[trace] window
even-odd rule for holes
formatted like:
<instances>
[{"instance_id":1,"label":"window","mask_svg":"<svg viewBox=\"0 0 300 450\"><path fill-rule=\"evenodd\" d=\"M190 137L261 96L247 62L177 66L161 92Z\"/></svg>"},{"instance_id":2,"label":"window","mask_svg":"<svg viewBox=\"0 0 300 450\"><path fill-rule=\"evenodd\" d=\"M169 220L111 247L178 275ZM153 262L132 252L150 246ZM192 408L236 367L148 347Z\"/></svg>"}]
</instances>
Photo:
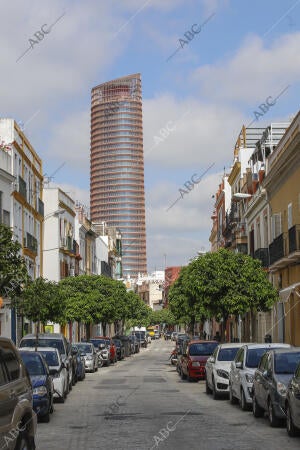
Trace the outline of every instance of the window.
<instances>
[{"instance_id":1,"label":"window","mask_svg":"<svg viewBox=\"0 0 300 450\"><path fill-rule=\"evenodd\" d=\"M288 206L288 218L287 216L288 224L288 229L289 229L293 226L292 215L292 203L289 203Z\"/></svg>"},{"instance_id":2,"label":"window","mask_svg":"<svg viewBox=\"0 0 300 450\"><path fill-rule=\"evenodd\" d=\"M20 364L17 356L13 350L14 349L10 348L8 344L4 343L2 346L2 359L6 368L8 375L9 379L12 381L18 379L20 375Z\"/></svg>"},{"instance_id":3,"label":"window","mask_svg":"<svg viewBox=\"0 0 300 450\"><path fill-rule=\"evenodd\" d=\"M282 233L281 218L281 213L277 213L272 215L272 234L273 240L277 237Z\"/></svg>"}]
</instances>

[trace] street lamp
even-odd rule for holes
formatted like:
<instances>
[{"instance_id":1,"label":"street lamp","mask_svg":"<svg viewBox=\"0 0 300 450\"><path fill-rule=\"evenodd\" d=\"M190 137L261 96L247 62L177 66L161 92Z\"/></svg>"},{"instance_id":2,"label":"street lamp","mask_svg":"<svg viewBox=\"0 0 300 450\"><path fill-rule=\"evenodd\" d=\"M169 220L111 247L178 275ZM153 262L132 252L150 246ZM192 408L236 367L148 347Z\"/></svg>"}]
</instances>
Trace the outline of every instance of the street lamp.
<instances>
[{"instance_id":1,"label":"street lamp","mask_svg":"<svg viewBox=\"0 0 300 450\"><path fill-rule=\"evenodd\" d=\"M57 217L65 212L65 209L61 208L59 209L58 209L50 213L45 216L44 217L44 221L49 218L53 216Z\"/></svg>"}]
</instances>

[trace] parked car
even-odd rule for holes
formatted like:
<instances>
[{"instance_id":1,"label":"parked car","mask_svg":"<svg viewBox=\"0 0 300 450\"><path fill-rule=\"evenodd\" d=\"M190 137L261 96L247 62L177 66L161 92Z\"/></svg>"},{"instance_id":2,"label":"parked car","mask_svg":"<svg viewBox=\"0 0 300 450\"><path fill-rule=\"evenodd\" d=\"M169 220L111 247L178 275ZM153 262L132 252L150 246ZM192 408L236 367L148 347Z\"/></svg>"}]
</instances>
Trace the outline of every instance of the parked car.
<instances>
[{"instance_id":1,"label":"parked car","mask_svg":"<svg viewBox=\"0 0 300 450\"><path fill-rule=\"evenodd\" d=\"M128 336L122 335L118 335L114 338L121 340L122 344L123 344L125 353L125 357L126 357L130 356L133 352L132 351L132 347L131 342Z\"/></svg>"},{"instance_id":2,"label":"parked car","mask_svg":"<svg viewBox=\"0 0 300 450\"><path fill-rule=\"evenodd\" d=\"M176 341L176 338L178 334L178 332L174 332L176 331L172 332L171 336L171 340L174 341Z\"/></svg>"},{"instance_id":3,"label":"parked car","mask_svg":"<svg viewBox=\"0 0 300 450\"><path fill-rule=\"evenodd\" d=\"M171 333L172 335L171 331L167 330L166 330L164 334L164 339L166 340L170 340L171 338Z\"/></svg>"},{"instance_id":4,"label":"parked car","mask_svg":"<svg viewBox=\"0 0 300 450\"><path fill-rule=\"evenodd\" d=\"M229 376L231 361L235 358L236 354L239 349L243 344L233 343L227 343L223 344L219 344L215 349L213 353L207 360L205 368L206 372L206 393L208 394L212 393L215 400L222 395L228 395L229 391Z\"/></svg>"},{"instance_id":5,"label":"parked car","mask_svg":"<svg viewBox=\"0 0 300 450\"><path fill-rule=\"evenodd\" d=\"M183 350L180 362L179 372L182 379L188 379L188 381L204 379L205 377L205 365L208 358L213 352L218 345L218 341L187 341L187 343Z\"/></svg>"},{"instance_id":6,"label":"parked car","mask_svg":"<svg viewBox=\"0 0 300 450\"><path fill-rule=\"evenodd\" d=\"M104 340L109 351L110 355L110 363L114 364L113 363L117 362L116 348L111 338L106 336L97 336L92 339L100 339ZM92 341L91 339L90 341Z\"/></svg>"},{"instance_id":7,"label":"parked car","mask_svg":"<svg viewBox=\"0 0 300 450\"><path fill-rule=\"evenodd\" d=\"M286 420L287 432L290 437L299 436L300 434L300 361L296 368L294 375L288 385L285 405L286 415Z\"/></svg>"},{"instance_id":8,"label":"parked car","mask_svg":"<svg viewBox=\"0 0 300 450\"><path fill-rule=\"evenodd\" d=\"M134 353L139 353L140 349L140 346L138 338L134 335L129 335L131 336L128 336L131 342L132 342L133 352Z\"/></svg>"},{"instance_id":9,"label":"parked car","mask_svg":"<svg viewBox=\"0 0 300 450\"><path fill-rule=\"evenodd\" d=\"M37 424L37 418L33 408L33 393L30 379L28 373L17 349L11 340L0 336L0 415L1 419L0 424L0 448L11 450L16 449L24 449L35 450L35 436ZM9 440L5 439L9 435Z\"/></svg>"},{"instance_id":10,"label":"parked car","mask_svg":"<svg viewBox=\"0 0 300 450\"><path fill-rule=\"evenodd\" d=\"M75 355L76 359L76 380L80 381L84 380L85 376L85 362L83 354L83 352L80 352L80 351L77 345L73 344L72 345L72 350L73 358Z\"/></svg>"},{"instance_id":11,"label":"parked car","mask_svg":"<svg viewBox=\"0 0 300 450\"><path fill-rule=\"evenodd\" d=\"M49 347L37 347L37 351L42 354L48 365L50 374L52 376L54 389L53 398L60 401L63 404L69 392L69 375L64 362L62 359L61 355L57 348ZM26 348L26 350L35 351L35 347L31 348Z\"/></svg>"},{"instance_id":12,"label":"parked car","mask_svg":"<svg viewBox=\"0 0 300 450\"><path fill-rule=\"evenodd\" d=\"M143 347L146 348L148 344L146 337L146 332L144 331L133 331L132 334L133 335L137 338L139 343L139 347Z\"/></svg>"},{"instance_id":13,"label":"parked car","mask_svg":"<svg viewBox=\"0 0 300 450\"><path fill-rule=\"evenodd\" d=\"M160 334L159 330L154 330L155 336L155 338L156 340L160 338Z\"/></svg>"},{"instance_id":14,"label":"parked car","mask_svg":"<svg viewBox=\"0 0 300 450\"><path fill-rule=\"evenodd\" d=\"M39 333L38 338L38 342L35 334L28 334L20 340L19 348L30 347L36 347L34 346L43 347L52 347L57 349L60 353L66 369L68 373L68 378L69 382L68 387L68 391L73 389L72 388L74 376L73 371L73 359L71 353L71 346L63 334L59 333Z\"/></svg>"},{"instance_id":15,"label":"parked car","mask_svg":"<svg viewBox=\"0 0 300 450\"><path fill-rule=\"evenodd\" d=\"M125 355L125 348L123 343L120 339L114 338L113 337L113 341L116 348L116 351L118 360L120 360L124 359Z\"/></svg>"},{"instance_id":16,"label":"parked car","mask_svg":"<svg viewBox=\"0 0 300 450\"><path fill-rule=\"evenodd\" d=\"M229 377L229 397L232 404L239 402L243 411L248 410L252 404L252 390L254 375L256 369L263 354L268 350L274 348L292 348L289 344L274 343L268 344L266 343L262 344L251 343L247 344L244 344L238 351L235 358L232 362Z\"/></svg>"},{"instance_id":17,"label":"parked car","mask_svg":"<svg viewBox=\"0 0 300 450\"><path fill-rule=\"evenodd\" d=\"M286 417L285 410L285 405L287 389L287 385L292 378L295 371L296 367L300 360L300 348L293 348L289 349L275 349L267 351L262 357L254 375L253 388L253 416L258 417L263 416L265 411L268 412L270 425L273 427L279 426Z\"/></svg>"},{"instance_id":18,"label":"parked car","mask_svg":"<svg viewBox=\"0 0 300 450\"><path fill-rule=\"evenodd\" d=\"M53 381L49 371L49 367L41 353L21 350L19 353L29 374L33 390L33 408L39 419L44 422L50 422L50 415L53 411L53 396L54 392Z\"/></svg>"},{"instance_id":19,"label":"parked car","mask_svg":"<svg viewBox=\"0 0 300 450\"><path fill-rule=\"evenodd\" d=\"M109 347L106 339L98 338L93 338L88 341L93 344L97 352L99 360L101 360L101 364L107 366L109 366L111 362L111 356Z\"/></svg>"},{"instance_id":20,"label":"parked car","mask_svg":"<svg viewBox=\"0 0 300 450\"><path fill-rule=\"evenodd\" d=\"M98 355L94 345L90 342L86 343L76 343L75 344L81 352L83 356L85 363L85 370L93 373L98 370Z\"/></svg>"}]
</instances>

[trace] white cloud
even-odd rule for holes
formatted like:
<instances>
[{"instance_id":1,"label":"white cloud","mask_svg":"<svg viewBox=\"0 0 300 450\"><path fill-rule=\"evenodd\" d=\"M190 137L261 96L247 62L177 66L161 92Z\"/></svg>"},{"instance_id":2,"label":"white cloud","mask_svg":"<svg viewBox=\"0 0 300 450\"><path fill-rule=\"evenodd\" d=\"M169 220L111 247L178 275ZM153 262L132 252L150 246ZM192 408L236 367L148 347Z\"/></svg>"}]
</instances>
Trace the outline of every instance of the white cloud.
<instances>
[{"instance_id":1,"label":"white cloud","mask_svg":"<svg viewBox=\"0 0 300 450\"><path fill-rule=\"evenodd\" d=\"M194 99L186 99L181 101L170 95L165 95L144 101L144 139L145 159L146 163L158 165L165 168L172 168L191 167L196 170L207 167L214 162L221 162L231 160L234 139L243 124L243 115L234 108L207 102L203 103Z\"/></svg>"},{"instance_id":2,"label":"white cloud","mask_svg":"<svg viewBox=\"0 0 300 450\"><path fill-rule=\"evenodd\" d=\"M295 33L282 36L269 47L265 45L264 41L260 38L256 37L248 37L233 57L229 59L224 58L215 63L198 68L191 77L192 80L199 89L199 93L212 101L231 102L242 102L253 105L253 101L263 102L269 96L275 97L288 85L299 81L300 65L299 53L300 39L300 33Z\"/></svg>"}]
</instances>

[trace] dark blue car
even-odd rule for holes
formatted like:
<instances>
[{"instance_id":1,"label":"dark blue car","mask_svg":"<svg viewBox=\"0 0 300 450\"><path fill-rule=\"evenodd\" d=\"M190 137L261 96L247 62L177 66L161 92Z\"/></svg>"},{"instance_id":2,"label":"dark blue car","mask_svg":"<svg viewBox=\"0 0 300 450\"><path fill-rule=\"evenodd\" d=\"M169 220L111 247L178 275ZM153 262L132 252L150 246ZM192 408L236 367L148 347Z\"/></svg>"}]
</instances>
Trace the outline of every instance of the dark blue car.
<instances>
[{"instance_id":1,"label":"dark blue car","mask_svg":"<svg viewBox=\"0 0 300 450\"><path fill-rule=\"evenodd\" d=\"M51 413L53 412L53 383L52 378L49 373L49 368L44 358L39 352L20 350L20 354L23 361L29 374L33 390L33 408L39 419L44 422L49 422Z\"/></svg>"},{"instance_id":2,"label":"dark blue car","mask_svg":"<svg viewBox=\"0 0 300 450\"><path fill-rule=\"evenodd\" d=\"M74 344L72 344L72 354L75 358L76 357L77 364L76 365L76 379L80 381L84 380L85 376L85 361L79 350L79 348Z\"/></svg>"}]
</instances>

